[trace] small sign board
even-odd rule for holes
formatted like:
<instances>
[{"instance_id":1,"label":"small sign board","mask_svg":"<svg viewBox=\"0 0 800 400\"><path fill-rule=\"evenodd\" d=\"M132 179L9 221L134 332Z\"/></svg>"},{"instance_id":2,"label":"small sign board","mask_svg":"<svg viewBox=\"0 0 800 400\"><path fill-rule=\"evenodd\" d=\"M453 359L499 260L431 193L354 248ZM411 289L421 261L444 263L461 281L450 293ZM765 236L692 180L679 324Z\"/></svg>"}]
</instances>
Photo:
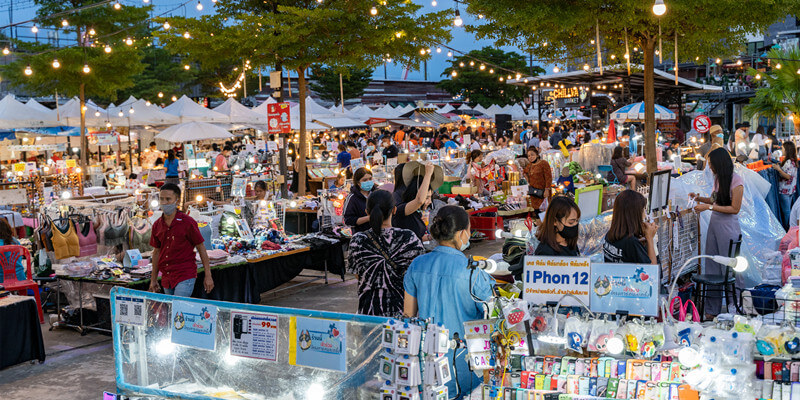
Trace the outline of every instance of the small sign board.
<instances>
[{"instance_id":1,"label":"small sign board","mask_svg":"<svg viewBox=\"0 0 800 400\"><path fill-rule=\"evenodd\" d=\"M711 122L709 117L705 115L699 115L693 119L692 124L693 129L700 133L705 133L709 131L711 126Z\"/></svg>"},{"instance_id":2,"label":"small sign board","mask_svg":"<svg viewBox=\"0 0 800 400\"><path fill-rule=\"evenodd\" d=\"M557 302L566 294L572 294L588 305L589 301L591 263L589 258L583 257L560 257L526 256L524 260L523 285L523 299L532 304L545 304L552 301ZM580 305L573 298L566 298L562 305Z\"/></svg>"}]
</instances>

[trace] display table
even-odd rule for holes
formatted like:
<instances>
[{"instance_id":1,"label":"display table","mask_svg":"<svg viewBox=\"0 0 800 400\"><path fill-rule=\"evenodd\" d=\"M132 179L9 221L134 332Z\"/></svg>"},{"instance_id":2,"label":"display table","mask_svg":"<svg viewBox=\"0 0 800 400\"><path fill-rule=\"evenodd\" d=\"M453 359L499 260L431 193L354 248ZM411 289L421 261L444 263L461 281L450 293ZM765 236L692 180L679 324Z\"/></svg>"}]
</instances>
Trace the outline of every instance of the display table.
<instances>
[{"instance_id":1,"label":"display table","mask_svg":"<svg viewBox=\"0 0 800 400\"><path fill-rule=\"evenodd\" d=\"M0 370L18 364L28 361L37 360L44 363L45 358L45 349L35 301L32 297L11 295L0 299Z\"/></svg>"}]
</instances>

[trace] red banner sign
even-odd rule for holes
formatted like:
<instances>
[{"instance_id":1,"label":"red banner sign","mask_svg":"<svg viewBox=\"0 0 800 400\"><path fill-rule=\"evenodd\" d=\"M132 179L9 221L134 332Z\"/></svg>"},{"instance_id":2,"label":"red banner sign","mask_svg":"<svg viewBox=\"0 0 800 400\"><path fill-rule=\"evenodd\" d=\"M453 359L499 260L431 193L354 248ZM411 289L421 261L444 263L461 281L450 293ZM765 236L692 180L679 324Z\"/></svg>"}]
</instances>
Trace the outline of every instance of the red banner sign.
<instances>
[{"instance_id":1,"label":"red banner sign","mask_svg":"<svg viewBox=\"0 0 800 400\"><path fill-rule=\"evenodd\" d=\"M291 128L290 113L290 106L288 102L282 102L269 104L267 107L268 111L268 134L285 133L290 133Z\"/></svg>"}]
</instances>

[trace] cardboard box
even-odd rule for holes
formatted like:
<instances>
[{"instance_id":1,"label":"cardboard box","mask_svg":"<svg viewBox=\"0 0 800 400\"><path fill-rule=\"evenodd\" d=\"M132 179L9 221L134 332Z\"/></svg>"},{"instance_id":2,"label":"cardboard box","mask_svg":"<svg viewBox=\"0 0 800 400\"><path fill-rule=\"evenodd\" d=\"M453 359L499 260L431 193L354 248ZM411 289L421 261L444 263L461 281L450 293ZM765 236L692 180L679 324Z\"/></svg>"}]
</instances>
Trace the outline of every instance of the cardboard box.
<instances>
[{"instance_id":1,"label":"cardboard box","mask_svg":"<svg viewBox=\"0 0 800 400\"><path fill-rule=\"evenodd\" d=\"M467 187L457 186L453 186L451 189L452 194L468 195L472 195L477 193L477 188L473 186Z\"/></svg>"}]
</instances>

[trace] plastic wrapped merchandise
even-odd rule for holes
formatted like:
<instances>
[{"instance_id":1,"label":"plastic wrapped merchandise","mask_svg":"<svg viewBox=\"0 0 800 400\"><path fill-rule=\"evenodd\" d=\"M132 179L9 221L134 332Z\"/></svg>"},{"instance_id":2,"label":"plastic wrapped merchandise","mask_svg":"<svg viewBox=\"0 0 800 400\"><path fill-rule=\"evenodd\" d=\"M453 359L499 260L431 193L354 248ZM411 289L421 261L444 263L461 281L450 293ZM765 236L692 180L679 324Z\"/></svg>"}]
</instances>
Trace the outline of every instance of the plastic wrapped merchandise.
<instances>
[{"instance_id":1,"label":"plastic wrapped merchandise","mask_svg":"<svg viewBox=\"0 0 800 400\"><path fill-rule=\"evenodd\" d=\"M781 238L785 235L785 231L765 202L765 180L756 173L737 164L734 171L744 179L744 193L741 207L738 217L742 235L741 255L747 258L750 266L743 274L745 287L751 287L762 283L781 284L781 261L776 255ZM709 196L713 189L714 177L709 168L702 171L693 171L673 180L670 189L670 199L674 205L684 209L688 204L688 194L694 192L699 193L704 197ZM700 216L701 230L701 254L705 254L705 239L711 212L702 212Z\"/></svg>"},{"instance_id":2,"label":"plastic wrapped merchandise","mask_svg":"<svg viewBox=\"0 0 800 400\"><path fill-rule=\"evenodd\" d=\"M686 367L697 367L686 375L685 380L694 389L700 392L701 397L720 399L738 399L755 397L753 384L755 376L755 367L752 350L754 343L753 334L709 328L704 332L699 347L694 346L683 349L679 355L680 362Z\"/></svg>"},{"instance_id":3,"label":"plastic wrapped merchandise","mask_svg":"<svg viewBox=\"0 0 800 400\"><path fill-rule=\"evenodd\" d=\"M609 165L613 153L613 149L617 146L616 144L586 143L581 146L579 151L573 156L573 160L579 162L585 170L596 171L598 165Z\"/></svg>"}]
</instances>

